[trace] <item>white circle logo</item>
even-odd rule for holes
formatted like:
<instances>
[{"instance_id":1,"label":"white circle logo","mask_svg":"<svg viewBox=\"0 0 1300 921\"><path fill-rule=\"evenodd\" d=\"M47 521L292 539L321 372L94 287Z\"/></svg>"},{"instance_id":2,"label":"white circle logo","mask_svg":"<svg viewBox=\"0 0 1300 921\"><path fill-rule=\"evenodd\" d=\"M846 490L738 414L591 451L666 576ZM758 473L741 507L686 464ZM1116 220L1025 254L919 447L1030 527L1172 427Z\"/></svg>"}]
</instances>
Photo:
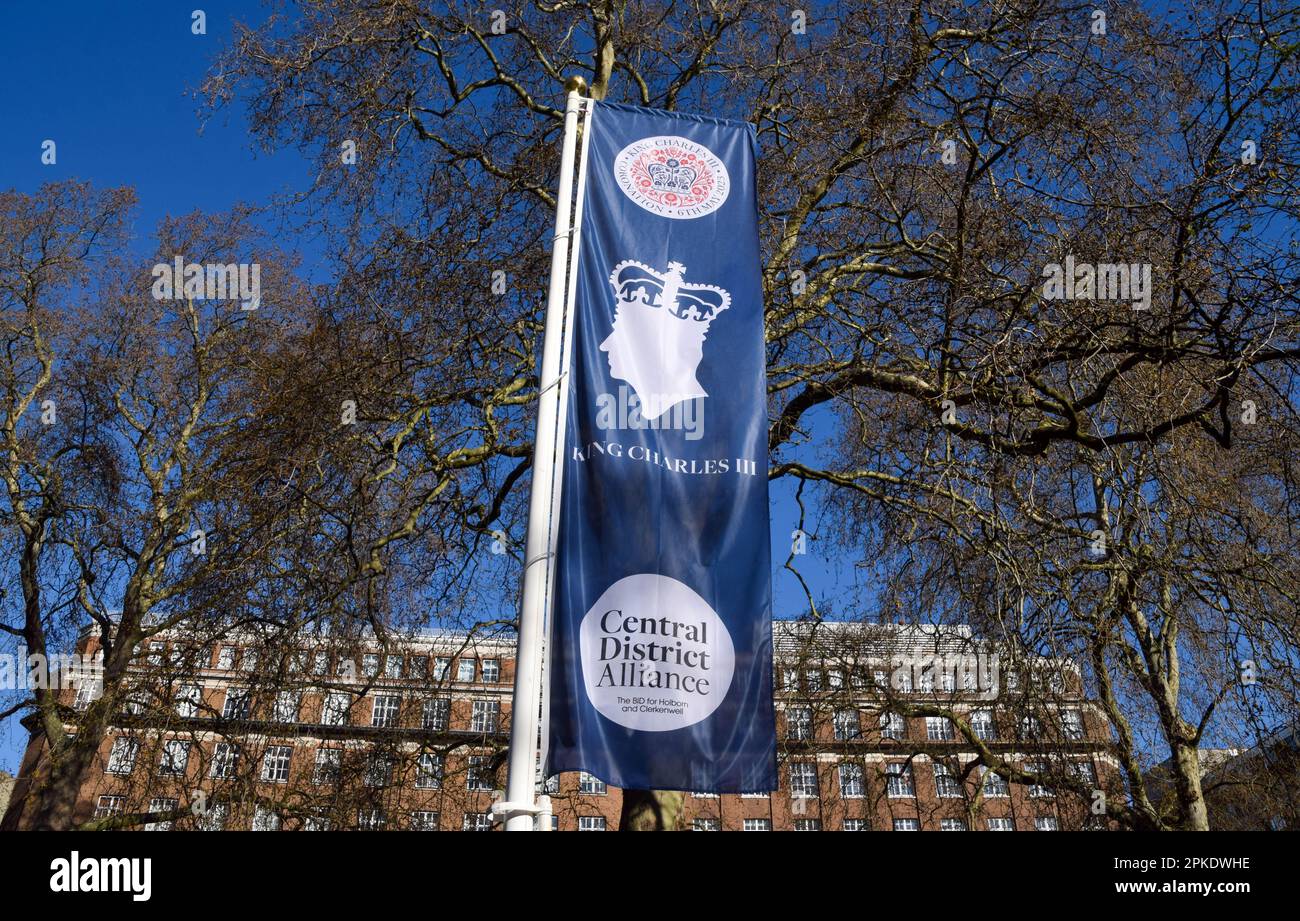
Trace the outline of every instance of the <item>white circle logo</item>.
<instances>
[{"instance_id":1,"label":"white circle logo","mask_svg":"<svg viewBox=\"0 0 1300 921\"><path fill-rule=\"evenodd\" d=\"M706 147L679 136L656 136L641 139L623 148L614 159L614 175L619 186L630 199L644 209L661 216L676 219L693 219L712 213L726 201L729 193L729 176L723 162Z\"/></svg>"},{"instance_id":2,"label":"white circle logo","mask_svg":"<svg viewBox=\"0 0 1300 921\"><path fill-rule=\"evenodd\" d=\"M644 573L624 577L608 588L586 614L580 628L580 655L586 692L594 707L605 717L627 728L645 731L668 731L690 726L708 717L720 704L732 684L735 654L730 634L711 606L697 593L679 580L657 574Z\"/></svg>"}]
</instances>

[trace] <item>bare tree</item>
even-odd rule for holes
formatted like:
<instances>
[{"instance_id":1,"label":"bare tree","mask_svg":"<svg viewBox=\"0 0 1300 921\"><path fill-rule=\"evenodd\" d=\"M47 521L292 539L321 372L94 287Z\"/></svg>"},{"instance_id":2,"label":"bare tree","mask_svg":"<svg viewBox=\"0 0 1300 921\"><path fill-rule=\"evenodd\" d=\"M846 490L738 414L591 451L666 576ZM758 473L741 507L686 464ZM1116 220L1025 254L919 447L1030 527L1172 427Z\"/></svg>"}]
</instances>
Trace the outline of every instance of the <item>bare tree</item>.
<instances>
[{"instance_id":1,"label":"bare tree","mask_svg":"<svg viewBox=\"0 0 1300 921\"><path fill-rule=\"evenodd\" d=\"M119 253L132 196L126 191L95 193L83 184L48 185L37 196L5 195L3 242L5 361L5 540L19 550L3 573L6 596L3 627L35 661L51 661L90 623L102 657L85 710L74 712L50 675L10 706L43 741L47 754L29 785L27 822L36 827L64 828L72 824L79 791L108 728L129 701L166 714L177 706L170 691L143 701L126 679L129 668L153 646L151 638L181 622L191 626L193 648L168 652L183 661L233 622L280 618L290 570L283 563L303 517L294 506L303 489L287 476L274 395L264 388L279 341L309 303L288 262L255 234L246 210L215 217L191 216L161 224L155 261L142 265ZM161 287L158 266L170 271L177 261L198 266L197 288ZM232 288L241 268L258 271L261 304L249 310Z\"/></svg>"},{"instance_id":2,"label":"bare tree","mask_svg":"<svg viewBox=\"0 0 1300 921\"><path fill-rule=\"evenodd\" d=\"M1283 718L1296 700L1293 373L1296 359L1297 21L1287 3L1215 0L1160 18L1138 7L1102 14L1076 2L862 2L807 9L802 25L769 4L516 3L498 16L477 4L318 2L296 5L297 17L242 31L208 80L211 100L245 99L261 143L304 148L320 162L315 216L344 228L336 249L347 271L336 317L348 340L374 350L339 355L340 378L384 362L366 406L369 433L357 443L354 511L379 503L387 510L355 548L356 570L375 571L430 548L444 565L495 529L517 542L539 317L540 253L550 221L563 78L584 73L595 97L749 118L760 131L773 478L807 484L807 503L842 522L840 548L869 560L882 588L858 604L866 620L973 621L986 635L1027 656L1078 658L1108 720L1133 800L1114 816L1135 828L1207 827L1197 750L1208 734L1221 739ZM1066 266L1088 266L1094 282L1061 299L1043 285ZM1146 787L1148 769L1169 759L1176 796L1157 806ZM444 590L453 599L478 573L460 555ZM822 449L815 442L829 425L840 436ZM822 600L809 594L809 617L820 618ZM510 282L493 293L494 270ZM362 219L379 230L353 234Z\"/></svg>"}]
</instances>

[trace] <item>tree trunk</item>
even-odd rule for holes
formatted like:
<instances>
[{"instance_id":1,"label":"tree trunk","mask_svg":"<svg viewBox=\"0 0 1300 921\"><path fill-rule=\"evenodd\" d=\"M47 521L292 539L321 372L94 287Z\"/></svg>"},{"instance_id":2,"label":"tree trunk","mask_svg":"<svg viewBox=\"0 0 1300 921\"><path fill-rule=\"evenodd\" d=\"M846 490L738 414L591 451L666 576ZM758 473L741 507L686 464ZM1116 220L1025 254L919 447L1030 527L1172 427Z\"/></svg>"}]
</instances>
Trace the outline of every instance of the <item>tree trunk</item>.
<instances>
[{"instance_id":1,"label":"tree trunk","mask_svg":"<svg viewBox=\"0 0 1300 921\"><path fill-rule=\"evenodd\" d=\"M1199 762L1199 753L1195 745L1188 745L1180 742L1174 745L1174 779L1177 797L1183 813L1182 830L1209 831L1209 826L1207 810L1201 783L1201 770Z\"/></svg>"},{"instance_id":2,"label":"tree trunk","mask_svg":"<svg viewBox=\"0 0 1300 921\"><path fill-rule=\"evenodd\" d=\"M624 790L619 825L619 831L671 831L680 830L685 794L677 791Z\"/></svg>"}]
</instances>

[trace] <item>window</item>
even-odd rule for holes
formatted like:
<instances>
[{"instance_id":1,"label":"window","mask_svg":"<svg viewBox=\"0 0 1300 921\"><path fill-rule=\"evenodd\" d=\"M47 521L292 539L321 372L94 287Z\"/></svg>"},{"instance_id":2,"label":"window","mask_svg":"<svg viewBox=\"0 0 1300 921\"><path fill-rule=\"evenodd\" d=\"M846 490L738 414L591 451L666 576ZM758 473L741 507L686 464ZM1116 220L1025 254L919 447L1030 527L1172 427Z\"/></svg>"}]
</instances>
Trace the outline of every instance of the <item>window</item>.
<instances>
[{"instance_id":1,"label":"window","mask_svg":"<svg viewBox=\"0 0 1300 921\"><path fill-rule=\"evenodd\" d=\"M450 657L437 657L435 661L435 667L433 677L435 681L444 681L448 678L452 661Z\"/></svg>"},{"instance_id":2,"label":"window","mask_svg":"<svg viewBox=\"0 0 1300 921\"><path fill-rule=\"evenodd\" d=\"M886 767L887 793L888 797L915 797L914 781L910 765L903 763L888 763Z\"/></svg>"},{"instance_id":3,"label":"window","mask_svg":"<svg viewBox=\"0 0 1300 921\"><path fill-rule=\"evenodd\" d=\"M331 831L332 823L325 810L320 807L314 807L303 820L303 831Z\"/></svg>"},{"instance_id":4,"label":"window","mask_svg":"<svg viewBox=\"0 0 1300 921\"><path fill-rule=\"evenodd\" d=\"M106 818L121 814L124 808L125 799L123 796L107 795L101 795L98 798L94 816L95 819Z\"/></svg>"},{"instance_id":5,"label":"window","mask_svg":"<svg viewBox=\"0 0 1300 921\"><path fill-rule=\"evenodd\" d=\"M136 738L118 737L114 741L106 769L106 773L120 775L130 775L134 769L139 750L140 744Z\"/></svg>"},{"instance_id":6,"label":"window","mask_svg":"<svg viewBox=\"0 0 1300 921\"><path fill-rule=\"evenodd\" d=\"M933 766L935 784L937 796L941 798L958 798L962 797L961 785L951 769L948 765L936 762Z\"/></svg>"},{"instance_id":7,"label":"window","mask_svg":"<svg viewBox=\"0 0 1300 921\"><path fill-rule=\"evenodd\" d=\"M490 758L486 756L472 756L468 759L467 780L467 789L471 791L492 791L492 777L490 771Z\"/></svg>"},{"instance_id":8,"label":"window","mask_svg":"<svg viewBox=\"0 0 1300 921\"><path fill-rule=\"evenodd\" d=\"M750 818L743 821L743 830L749 832L767 832L771 831L771 820L766 818Z\"/></svg>"},{"instance_id":9,"label":"window","mask_svg":"<svg viewBox=\"0 0 1300 921\"><path fill-rule=\"evenodd\" d=\"M1020 722L1020 735L1022 739L1038 739L1042 733L1041 724L1037 717L1033 715L1025 715Z\"/></svg>"},{"instance_id":10,"label":"window","mask_svg":"<svg viewBox=\"0 0 1300 921\"><path fill-rule=\"evenodd\" d=\"M122 711L123 715L137 716L142 715L146 710L149 699L149 692L144 689L133 689L128 692L122 704Z\"/></svg>"},{"instance_id":11,"label":"window","mask_svg":"<svg viewBox=\"0 0 1300 921\"><path fill-rule=\"evenodd\" d=\"M819 792L818 781L816 773L816 765L808 762L796 762L790 764L790 786L791 796L805 798L816 798Z\"/></svg>"},{"instance_id":12,"label":"window","mask_svg":"<svg viewBox=\"0 0 1300 921\"><path fill-rule=\"evenodd\" d=\"M992 711L985 709L973 711L971 715L971 726L976 737L982 740L996 740L996 731Z\"/></svg>"},{"instance_id":13,"label":"window","mask_svg":"<svg viewBox=\"0 0 1300 921\"><path fill-rule=\"evenodd\" d=\"M924 693L928 693L933 692L935 686L934 677L934 665L928 665L921 669L919 676L918 690Z\"/></svg>"},{"instance_id":14,"label":"window","mask_svg":"<svg viewBox=\"0 0 1300 921\"><path fill-rule=\"evenodd\" d=\"M368 755L367 764L364 780L366 786L374 788L382 788L391 786L395 763L394 757L390 754L385 752L373 752Z\"/></svg>"},{"instance_id":15,"label":"window","mask_svg":"<svg viewBox=\"0 0 1300 921\"><path fill-rule=\"evenodd\" d=\"M147 664L151 666L161 666L163 663L163 655L165 647L163 643L153 642L148 645Z\"/></svg>"},{"instance_id":16,"label":"window","mask_svg":"<svg viewBox=\"0 0 1300 921\"><path fill-rule=\"evenodd\" d=\"M174 812L178 807L178 798L152 798L147 812L156 814ZM144 831L171 831L174 824L174 819L145 822Z\"/></svg>"},{"instance_id":17,"label":"window","mask_svg":"<svg viewBox=\"0 0 1300 921\"><path fill-rule=\"evenodd\" d=\"M1065 710L1061 715L1063 734L1067 739L1077 741L1083 739L1084 735L1082 715L1079 710Z\"/></svg>"},{"instance_id":18,"label":"window","mask_svg":"<svg viewBox=\"0 0 1300 921\"><path fill-rule=\"evenodd\" d=\"M385 661L384 676L391 679L399 679L402 677L405 663L404 657L400 655L388 655Z\"/></svg>"},{"instance_id":19,"label":"window","mask_svg":"<svg viewBox=\"0 0 1300 921\"><path fill-rule=\"evenodd\" d=\"M465 813L463 821L462 830L467 831L483 832L490 831L491 827L491 817L490 813L475 812L471 813Z\"/></svg>"},{"instance_id":20,"label":"window","mask_svg":"<svg viewBox=\"0 0 1300 921\"><path fill-rule=\"evenodd\" d=\"M1015 831L1015 827L1014 820L1010 818L988 818L987 825L989 831Z\"/></svg>"},{"instance_id":21,"label":"window","mask_svg":"<svg viewBox=\"0 0 1300 921\"><path fill-rule=\"evenodd\" d=\"M437 789L441 787L444 766L442 756L435 753L424 753L419 756L415 786L421 789Z\"/></svg>"},{"instance_id":22,"label":"window","mask_svg":"<svg viewBox=\"0 0 1300 921\"><path fill-rule=\"evenodd\" d=\"M479 733L497 733L500 704L500 700L475 700L473 703L471 725L471 731Z\"/></svg>"},{"instance_id":23,"label":"window","mask_svg":"<svg viewBox=\"0 0 1300 921\"><path fill-rule=\"evenodd\" d=\"M859 712L855 709L842 709L835 711L833 718L834 738L839 741L854 740L859 738L861 734Z\"/></svg>"},{"instance_id":24,"label":"window","mask_svg":"<svg viewBox=\"0 0 1300 921\"><path fill-rule=\"evenodd\" d=\"M940 831L967 831L968 829L964 820L958 819L942 819L940 823Z\"/></svg>"},{"instance_id":25,"label":"window","mask_svg":"<svg viewBox=\"0 0 1300 921\"><path fill-rule=\"evenodd\" d=\"M840 796L844 798L862 798L865 794L864 770L861 764L841 763L839 769Z\"/></svg>"},{"instance_id":26,"label":"window","mask_svg":"<svg viewBox=\"0 0 1300 921\"><path fill-rule=\"evenodd\" d=\"M919 819L893 819L893 831L920 831Z\"/></svg>"},{"instance_id":27,"label":"window","mask_svg":"<svg viewBox=\"0 0 1300 921\"><path fill-rule=\"evenodd\" d=\"M1040 816L1035 818L1035 827L1037 831L1059 831L1058 819L1054 816Z\"/></svg>"},{"instance_id":28,"label":"window","mask_svg":"<svg viewBox=\"0 0 1300 921\"><path fill-rule=\"evenodd\" d=\"M211 803L206 810L199 813L196 818L196 828L200 831L220 831L224 830L229 820L230 807L228 803Z\"/></svg>"},{"instance_id":29,"label":"window","mask_svg":"<svg viewBox=\"0 0 1300 921\"><path fill-rule=\"evenodd\" d=\"M581 816L578 820L578 831L583 832L597 831L602 832L607 830L606 825L606 818L599 816Z\"/></svg>"},{"instance_id":30,"label":"window","mask_svg":"<svg viewBox=\"0 0 1300 921\"><path fill-rule=\"evenodd\" d=\"M440 823L440 813L433 811L417 811L412 813L411 818L411 830L416 831L437 831Z\"/></svg>"},{"instance_id":31,"label":"window","mask_svg":"<svg viewBox=\"0 0 1300 921\"><path fill-rule=\"evenodd\" d=\"M955 738L953 726L950 720L944 717L926 717L927 739L931 741L950 741Z\"/></svg>"},{"instance_id":32,"label":"window","mask_svg":"<svg viewBox=\"0 0 1300 921\"><path fill-rule=\"evenodd\" d=\"M821 821L817 819L796 819L794 822L794 831L799 832L819 832L822 830Z\"/></svg>"},{"instance_id":33,"label":"window","mask_svg":"<svg viewBox=\"0 0 1300 921\"><path fill-rule=\"evenodd\" d=\"M413 679L423 679L428 671L428 656L412 656L408 663L407 677ZM436 816L438 813L427 813Z\"/></svg>"},{"instance_id":34,"label":"window","mask_svg":"<svg viewBox=\"0 0 1300 921\"><path fill-rule=\"evenodd\" d=\"M341 775L341 762L342 750L335 748L323 748L316 751L312 782L317 785L336 784Z\"/></svg>"},{"instance_id":35,"label":"window","mask_svg":"<svg viewBox=\"0 0 1300 921\"><path fill-rule=\"evenodd\" d=\"M607 785L597 777L582 771L579 775L579 793L590 795L607 795Z\"/></svg>"},{"instance_id":36,"label":"window","mask_svg":"<svg viewBox=\"0 0 1300 921\"><path fill-rule=\"evenodd\" d=\"M386 817L382 810L378 809L362 809L358 811L358 821L357 826L359 830L370 831L374 831L383 830L386 824Z\"/></svg>"},{"instance_id":37,"label":"window","mask_svg":"<svg viewBox=\"0 0 1300 921\"><path fill-rule=\"evenodd\" d=\"M313 675L322 676L326 674L328 670L328 653L322 651L318 651L314 653L311 671Z\"/></svg>"},{"instance_id":38,"label":"window","mask_svg":"<svg viewBox=\"0 0 1300 921\"><path fill-rule=\"evenodd\" d=\"M256 670L259 662L259 654L257 650L251 649L246 649L243 654L242 669L246 672L252 672Z\"/></svg>"},{"instance_id":39,"label":"window","mask_svg":"<svg viewBox=\"0 0 1300 921\"><path fill-rule=\"evenodd\" d=\"M880 721L882 738L888 740L903 740L906 735L905 721L900 714L886 712L881 714Z\"/></svg>"},{"instance_id":40,"label":"window","mask_svg":"<svg viewBox=\"0 0 1300 921\"><path fill-rule=\"evenodd\" d=\"M323 701L320 721L321 725L338 726L347 725L350 708L350 695L346 692L332 692L327 694Z\"/></svg>"},{"instance_id":41,"label":"window","mask_svg":"<svg viewBox=\"0 0 1300 921\"><path fill-rule=\"evenodd\" d=\"M362 669L364 676L372 678L378 676L380 664L380 658L378 654L369 653L362 656Z\"/></svg>"},{"instance_id":42,"label":"window","mask_svg":"<svg viewBox=\"0 0 1300 921\"><path fill-rule=\"evenodd\" d=\"M224 670L234 670L236 661L236 648L232 646L222 646L218 654L217 668Z\"/></svg>"},{"instance_id":43,"label":"window","mask_svg":"<svg viewBox=\"0 0 1300 921\"><path fill-rule=\"evenodd\" d=\"M497 683L500 679L500 673L499 660L494 658L492 659L483 659L481 662L481 680L485 683Z\"/></svg>"},{"instance_id":44,"label":"window","mask_svg":"<svg viewBox=\"0 0 1300 921\"><path fill-rule=\"evenodd\" d=\"M1031 783L1028 787L1028 796L1036 798L1047 798L1053 795L1051 790L1046 786L1040 783ZM1046 765L1039 763L1026 763L1024 769L1027 773L1041 777L1046 773Z\"/></svg>"},{"instance_id":45,"label":"window","mask_svg":"<svg viewBox=\"0 0 1300 921\"><path fill-rule=\"evenodd\" d=\"M473 682L475 677L476 663L474 658L470 658L462 657L458 663L457 676L456 680L460 682Z\"/></svg>"},{"instance_id":46,"label":"window","mask_svg":"<svg viewBox=\"0 0 1300 921\"><path fill-rule=\"evenodd\" d=\"M818 669L811 669L805 672L805 684L807 692L820 692L823 686L822 675L822 671Z\"/></svg>"},{"instance_id":47,"label":"window","mask_svg":"<svg viewBox=\"0 0 1300 921\"><path fill-rule=\"evenodd\" d=\"M449 698L437 698L424 701L422 713L422 725L425 730L434 731L446 731L449 726L450 706L451 702Z\"/></svg>"},{"instance_id":48,"label":"window","mask_svg":"<svg viewBox=\"0 0 1300 921\"><path fill-rule=\"evenodd\" d=\"M391 727L397 725L400 702L400 697L396 695L378 695L373 699L372 722L372 727Z\"/></svg>"},{"instance_id":49,"label":"window","mask_svg":"<svg viewBox=\"0 0 1300 921\"><path fill-rule=\"evenodd\" d=\"M191 743L179 740L171 740L164 743L162 747L158 773L163 776L174 776L179 777L184 775L188 761Z\"/></svg>"},{"instance_id":50,"label":"window","mask_svg":"<svg viewBox=\"0 0 1300 921\"><path fill-rule=\"evenodd\" d=\"M794 740L807 740L812 738L812 712L810 708L802 707L793 707L786 710L786 718L787 738Z\"/></svg>"},{"instance_id":51,"label":"window","mask_svg":"<svg viewBox=\"0 0 1300 921\"><path fill-rule=\"evenodd\" d=\"M783 688L788 691L797 691L799 687L799 674L797 669L789 668L782 669L782 680Z\"/></svg>"},{"instance_id":52,"label":"window","mask_svg":"<svg viewBox=\"0 0 1300 921\"><path fill-rule=\"evenodd\" d=\"M843 671L839 669L830 669L827 674L828 680L828 686L832 689L840 689L844 687L844 680Z\"/></svg>"},{"instance_id":53,"label":"window","mask_svg":"<svg viewBox=\"0 0 1300 921\"><path fill-rule=\"evenodd\" d=\"M261 777L263 782L286 783L289 778L289 770L292 752L292 746L269 746L264 755Z\"/></svg>"},{"instance_id":54,"label":"window","mask_svg":"<svg viewBox=\"0 0 1300 921\"><path fill-rule=\"evenodd\" d=\"M981 766L983 795L987 798L994 797L1009 797L1009 785L1005 778L985 766Z\"/></svg>"},{"instance_id":55,"label":"window","mask_svg":"<svg viewBox=\"0 0 1300 921\"><path fill-rule=\"evenodd\" d=\"M201 688L196 685L183 685L178 690L176 696L176 710L179 717L188 719L198 717L202 696Z\"/></svg>"},{"instance_id":56,"label":"window","mask_svg":"<svg viewBox=\"0 0 1300 921\"><path fill-rule=\"evenodd\" d=\"M231 778L234 774L240 748L236 743L219 742L215 745L210 768L210 777L215 778Z\"/></svg>"},{"instance_id":57,"label":"window","mask_svg":"<svg viewBox=\"0 0 1300 921\"><path fill-rule=\"evenodd\" d=\"M863 832L871 830L868 820L864 819L850 819L846 818L843 822L843 831L859 831Z\"/></svg>"},{"instance_id":58,"label":"window","mask_svg":"<svg viewBox=\"0 0 1300 921\"><path fill-rule=\"evenodd\" d=\"M692 822L692 831L703 832L717 832L721 831L721 824L720 819L714 818L695 818Z\"/></svg>"},{"instance_id":59,"label":"window","mask_svg":"<svg viewBox=\"0 0 1300 921\"><path fill-rule=\"evenodd\" d=\"M82 679L78 684L76 697L74 703L74 708L79 711L85 711L93 701L102 696L102 682L89 679Z\"/></svg>"},{"instance_id":60,"label":"window","mask_svg":"<svg viewBox=\"0 0 1300 921\"><path fill-rule=\"evenodd\" d=\"M295 691L281 691L277 695L274 707L273 717L276 722L287 723L298 723L300 706L300 694Z\"/></svg>"},{"instance_id":61,"label":"window","mask_svg":"<svg viewBox=\"0 0 1300 921\"><path fill-rule=\"evenodd\" d=\"M250 712L251 695L248 689L231 687L227 689L222 712L222 718L230 720L248 720Z\"/></svg>"},{"instance_id":62,"label":"window","mask_svg":"<svg viewBox=\"0 0 1300 921\"><path fill-rule=\"evenodd\" d=\"M256 806L251 831L279 831L281 827L281 817L274 811L262 806Z\"/></svg>"},{"instance_id":63,"label":"window","mask_svg":"<svg viewBox=\"0 0 1300 921\"><path fill-rule=\"evenodd\" d=\"M1094 790L1098 788L1097 774L1093 763L1089 761L1074 763L1073 768L1081 781L1082 781Z\"/></svg>"}]
</instances>

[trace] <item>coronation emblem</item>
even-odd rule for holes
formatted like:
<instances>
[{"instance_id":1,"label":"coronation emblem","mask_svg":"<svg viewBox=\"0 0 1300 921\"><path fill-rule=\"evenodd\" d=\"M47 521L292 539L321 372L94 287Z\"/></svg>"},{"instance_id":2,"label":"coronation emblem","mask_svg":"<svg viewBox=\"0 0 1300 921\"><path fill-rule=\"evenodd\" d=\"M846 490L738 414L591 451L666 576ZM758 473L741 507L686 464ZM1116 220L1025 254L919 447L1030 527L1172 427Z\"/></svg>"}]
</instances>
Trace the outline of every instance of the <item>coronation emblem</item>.
<instances>
[{"instance_id":1,"label":"coronation emblem","mask_svg":"<svg viewBox=\"0 0 1300 921\"><path fill-rule=\"evenodd\" d=\"M614 176L622 191L635 203L646 210L664 217L679 219L693 219L712 213L724 203L729 193L729 177L723 162L704 146L678 136L656 136L639 140L622 149L614 160Z\"/></svg>"}]
</instances>

